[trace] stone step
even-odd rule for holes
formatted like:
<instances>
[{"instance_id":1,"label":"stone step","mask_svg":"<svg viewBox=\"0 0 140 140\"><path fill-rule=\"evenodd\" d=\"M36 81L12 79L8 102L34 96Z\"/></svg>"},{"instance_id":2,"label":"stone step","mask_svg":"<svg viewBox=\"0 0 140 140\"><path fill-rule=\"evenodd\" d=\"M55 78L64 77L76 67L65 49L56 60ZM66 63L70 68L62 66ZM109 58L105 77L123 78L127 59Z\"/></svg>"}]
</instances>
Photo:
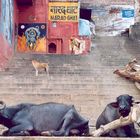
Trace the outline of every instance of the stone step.
<instances>
[{"instance_id":1,"label":"stone step","mask_svg":"<svg viewBox=\"0 0 140 140\"><path fill-rule=\"evenodd\" d=\"M39 74L39 76L31 75L19 75L13 76L15 75L4 76L0 76L1 78L0 83L2 84L7 83L14 84L19 83L23 84L25 83L29 84L33 83L44 84L52 83L57 84L103 84L122 85L128 85L133 84L133 82L121 77L114 75L111 77L101 76L96 74L96 75L89 76L79 75L81 76L75 75L58 75L52 76L51 74L48 78L48 76L43 74Z\"/></svg>"},{"instance_id":2,"label":"stone step","mask_svg":"<svg viewBox=\"0 0 140 140\"><path fill-rule=\"evenodd\" d=\"M118 68L122 68L119 66L120 67L115 66L117 67L113 66L115 67L110 67L98 66L94 67L96 66L84 66L86 65L82 66L78 66L74 65L76 66L51 66L49 67L50 71L61 70L59 71L64 70L71 71L69 70L73 71L71 70L80 71L99 71L97 70L104 72L113 71L117 69ZM13 66L9 67L7 71L6 72L10 71L19 70L25 70L29 69L30 70L34 70L33 66L29 66L25 65L26 66L21 65L23 66ZM123 65L122 69L124 67Z\"/></svg>"},{"instance_id":3,"label":"stone step","mask_svg":"<svg viewBox=\"0 0 140 140\"><path fill-rule=\"evenodd\" d=\"M98 74L98 76L101 75L101 76L105 74L104 73L100 73L99 71L99 73L95 71L85 71L87 70L83 71L79 70L81 71L70 71L60 70L56 70L54 71L49 71L49 74L52 75L63 75L61 74L68 75L78 75L83 76L81 75L86 76L93 76ZM26 74L27 76L30 75L28 76L33 75L35 75L35 71L27 70L28 71L24 70L20 71L17 70L9 73L2 74L5 75L10 75L15 74L20 75L18 74L22 75L21 74L23 75ZM40 72L39 70L39 76L41 74L46 75L46 72L42 71ZM112 73L114 72L111 72L107 74L106 72L106 76L109 75L107 76L112 75L114 75Z\"/></svg>"},{"instance_id":4,"label":"stone step","mask_svg":"<svg viewBox=\"0 0 140 140\"><path fill-rule=\"evenodd\" d=\"M48 83L49 84L44 85L46 84L39 85L35 84L19 84L15 85L9 84L7 88L6 84L0 87L2 91L9 90L17 90L15 89L20 90L44 90L51 89L56 90L60 89L64 90L62 89L66 90L68 89L77 90L83 90L81 89L86 90L84 89L89 90L94 90L94 86L91 84L66 84L68 83L64 84L60 84L62 83L58 84Z\"/></svg>"},{"instance_id":5,"label":"stone step","mask_svg":"<svg viewBox=\"0 0 140 140\"><path fill-rule=\"evenodd\" d=\"M25 93L21 94L17 93L16 92L12 94L10 92L6 94L5 93L1 93L0 95L0 99L6 101L9 105L10 103L14 104L22 102L30 101L32 102L36 102L37 100L37 103L42 102L51 102L53 100L59 101L60 100L66 103L66 102L77 101L76 105L77 104L82 104L86 106L88 104L94 104L96 102L100 104L104 103L101 101L105 101L105 103L110 102L111 100L111 102L116 100L116 97L120 95L119 93L117 94L111 94L108 96L104 94L101 93L97 95L98 94L90 93L72 93L69 94L62 92L60 95L59 92L57 92L54 94L48 92L44 93L40 93L36 94L32 93L31 92L27 94ZM140 97L138 93L132 94L134 93L129 94L133 96L135 100L140 100ZM88 101L90 102L87 102Z\"/></svg>"},{"instance_id":6,"label":"stone step","mask_svg":"<svg viewBox=\"0 0 140 140\"><path fill-rule=\"evenodd\" d=\"M89 120L90 126L94 127L96 122L97 118L104 108L106 104L115 101L117 96L121 94L129 94L135 97L136 100L140 100L139 92L135 87L134 83L113 74L113 71L119 68L124 67L128 62L136 53L132 50L128 48L120 43L123 40L113 39L114 44L111 43L110 38L104 38L103 40L99 40L98 44L89 55L80 56L52 55L26 54L16 53L12 60L9 64L9 66L5 72L0 72L0 99L5 101L7 105L18 104L18 103L27 102L39 103L50 102L57 102L69 104L74 104L77 110L85 117ZM36 59L45 62L49 62L49 71L50 75L49 77L41 70L38 77L35 76L35 71L31 63L31 59ZM65 138L61 137L60 139L73 139L71 140L80 139L96 139L90 137L82 138L76 137ZM28 139L28 137L23 137L23 139ZM106 140L108 140L111 138L105 138ZM97 138L97 139L104 139L104 138ZM52 137L48 139L53 139ZM123 138L126 140L128 138ZM116 139L119 140L119 138Z\"/></svg>"},{"instance_id":7,"label":"stone step","mask_svg":"<svg viewBox=\"0 0 140 140\"><path fill-rule=\"evenodd\" d=\"M88 59L89 55L66 55L60 54L62 55L48 54L26 54L16 53L13 58L14 61L15 59L18 60L18 59L29 60L30 58L30 60L34 59L41 60L47 60L45 61L50 60L56 60L57 59L61 61L70 60L76 60L85 59L86 56Z\"/></svg>"},{"instance_id":8,"label":"stone step","mask_svg":"<svg viewBox=\"0 0 140 140\"><path fill-rule=\"evenodd\" d=\"M68 87L75 85L78 87L79 86L89 86L89 87L98 85L103 86L103 85L106 86L110 86L114 87L113 86L117 87L124 86L124 87L126 86L130 86L130 87L135 84L134 83L130 81L124 80L126 79L122 79L119 81L114 80L116 79L112 79L112 81L108 79L102 79L104 80L96 78L92 80L91 79L83 80L82 78L80 79L57 79L53 78L55 79L50 79L48 80L47 78L41 81L40 80L32 79L9 79L7 78L8 81L2 80L0 81L1 87L7 87L7 84L10 88L11 86L16 87L21 87L19 86L24 87L34 87L38 86L42 87L47 86L53 86L51 85L58 86L64 86L68 85ZM106 82L104 85L103 82Z\"/></svg>"},{"instance_id":9,"label":"stone step","mask_svg":"<svg viewBox=\"0 0 140 140\"><path fill-rule=\"evenodd\" d=\"M94 96L93 97L97 95L102 96L102 95L107 96L113 96L117 95L119 96L121 94L129 94L133 96L135 96L139 95L139 91L135 86L133 87L125 86L127 87L117 87L101 86L103 87L99 86L96 86L91 89L72 89L64 88L66 89L62 88L64 89L58 88L41 88L43 89L35 88L11 88L5 89L7 88L3 88L0 90L0 94L7 95L11 94L12 97L14 95L12 94L23 95L27 94L25 95L32 94L33 96L36 95L46 95L50 94L55 95L74 95L79 94L79 98L81 95L85 95L88 94L86 95L90 94ZM115 93L116 91L117 89L117 93Z\"/></svg>"},{"instance_id":10,"label":"stone step","mask_svg":"<svg viewBox=\"0 0 140 140\"><path fill-rule=\"evenodd\" d=\"M100 72L102 70L103 71L110 70L117 67L118 66L113 66L111 67L107 66L105 70L104 67L105 69L105 66L101 66L97 65L95 68L95 65L92 64L88 65L82 65L82 64L78 66L77 64L73 65L69 64L64 64L62 65L58 65L52 66L54 65L49 65L49 68L53 70L53 69L57 69L64 70L62 69L71 70L98 70L99 68ZM20 69L26 68L24 69L28 68L30 69L30 68L34 69L33 68L32 64L21 64L17 65L12 65L8 66L9 70ZM120 64L119 68L121 66Z\"/></svg>"},{"instance_id":11,"label":"stone step","mask_svg":"<svg viewBox=\"0 0 140 140\"><path fill-rule=\"evenodd\" d=\"M0 137L0 140L139 140L139 138L116 138L102 137L40 137L42 136L34 137L36 136L32 137L26 137L28 136L24 137L18 137L12 136L14 137Z\"/></svg>"},{"instance_id":12,"label":"stone step","mask_svg":"<svg viewBox=\"0 0 140 140\"><path fill-rule=\"evenodd\" d=\"M116 77L111 77L113 78L105 77L101 77L99 76L95 77L75 76L63 76L65 75L59 76L61 75L47 77L46 75L39 75L38 77L34 76L28 77L30 76L24 75L26 76L23 75L19 76L5 76L1 77L0 84L2 84L3 87L5 85L3 84L8 84L12 85L19 84L26 84L28 85L33 84L46 85L50 84L63 85L67 84L70 85L74 85L72 84L81 85L97 85L101 84L99 85L117 86L130 86L134 84L133 82L125 79L126 78Z\"/></svg>"},{"instance_id":13,"label":"stone step","mask_svg":"<svg viewBox=\"0 0 140 140\"><path fill-rule=\"evenodd\" d=\"M23 80L22 77L17 79L16 78L12 78L6 77L8 78L4 77L6 78L1 78L1 79L0 83L2 87L5 87L5 85L14 86L23 86L23 87L27 85L33 86L34 88L34 84L36 86L40 85L39 86L49 85L64 86L68 85L69 86L74 86L72 85L81 86L79 85L84 86L101 85L101 86L105 85L106 86L113 86L111 87L115 86L119 87L120 86L132 86L134 83L132 81L128 81L128 80L122 78L118 79L114 79L113 77L112 79L106 78L103 79L101 78L96 77L98 78L89 79L84 77L79 78L61 78L63 77L59 78L51 77L50 79L47 77L42 79L40 78L27 78L26 80L25 76ZM83 79L85 78L85 80Z\"/></svg>"},{"instance_id":14,"label":"stone step","mask_svg":"<svg viewBox=\"0 0 140 140\"><path fill-rule=\"evenodd\" d=\"M91 69L90 68L84 69L85 68L81 69L76 68L78 69L67 69L63 68L65 69L61 68L60 69L58 68L56 69L50 68L49 71L50 74L58 74L56 73L61 74L83 74L88 75L86 74L90 75L89 74L93 75L91 74L97 74L95 73L103 75L104 74L109 74L107 75L113 74L113 73L116 69L117 68L111 69L106 70L108 69L105 70L101 70L104 68L99 68L93 69L95 68ZM8 72L0 72L0 74L5 74L3 73L7 74L11 73L9 74L13 73L11 72L15 73L13 72L24 73L22 74L27 73L29 74L35 72L35 69L33 68L29 69L29 68L22 69L24 68L19 69L20 68L16 69L12 69ZM44 73L44 70L39 70L39 73Z\"/></svg>"},{"instance_id":15,"label":"stone step","mask_svg":"<svg viewBox=\"0 0 140 140\"><path fill-rule=\"evenodd\" d=\"M97 50L100 51L104 51L105 53L96 52L97 54L94 53L92 54L80 56L75 57L70 55L70 56L66 58L66 57L62 55L63 56L59 55L56 55L52 57L48 56L49 57L45 58L44 55L40 55L40 58L38 58L35 60L42 62L47 62L45 63L49 62L49 64L54 66L67 64L72 65L92 65L96 63L99 63L100 64L106 61L109 57L116 55L116 56L120 54L121 53L115 50L112 50L114 51L109 53L111 54L107 54L107 51L109 50L105 50L101 49L103 50ZM22 58L22 56L19 58L18 59L15 55L14 57L10 62L9 64L12 65L21 64L19 63L27 64L25 63L30 64L31 64L31 60L32 62L33 58ZM109 61L111 64L120 62L121 64L124 63L128 63L128 60L130 60L130 57L126 56L127 57L122 57L121 59L118 57L114 57L114 58L109 60ZM116 53L117 54L112 54L112 53ZM16 62L17 63L12 63L12 62ZM102 48L97 48L100 49ZM111 47L110 49L112 49Z\"/></svg>"},{"instance_id":16,"label":"stone step","mask_svg":"<svg viewBox=\"0 0 140 140\"><path fill-rule=\"evenodd\" d=\"M113 71L118 68L124 67L124 65L120 66L122 65L118 66L111 66L113 67L107 66L101 66L94 64L96 65L81 65L79 66L75 64L76 65L63 64L62 66L60 65L55 66L51 65L49 65L49 67L50 71L59 70L66 70L70 71L68 70L83 71L99 71L97 70L105 72L108 71ZM21 70L25 70L29 69L30 70L34 70L33 66L30 64L22 64L18 65L14 65L8 66L8 70L6 71L10 70L8 71Z\"/></svg>"},{"instance_id":17,"label":"stone step","mask_svg":"<svg viewBox=\"0 0 140 140\"><path fill-rule=\"evenodd\" d=\"M92 63L90 59L84 62L82 62L82 60L74 62L69 63L67 62L60 62L56 63L52 62L49 62L49 66L52 67L60 67L64 66L67 67L71 67L73 68L75 66L80 67L85 66L83 67L87 66L85 67L91 67L93 68L97 66L101 66L104 67L100 64L104 63L104 66L123 66L127 64L130 60L130 58L125 60L118 59L114 60L114 58L112 62L110 59L110 61L108 60L104 61L106 60L102 60L98 61L93 58L94 61ZM19 67L23 67L29 65L27 66L32 67L31 61L27 60L27 61L14 60L9 66L10 68L14 67L12 68L16 67L14 68ZM46 61L42 61L40 62L44 62Z\"/></svg>"},{"instance_id":18,"label":"stone step","mask_svg":"<svg viewBox=\"0 0 140 140\"><path fill-rule=\"evenodd\" d=\"M32 94L33 96L36 95L40 94L45 95L50 94L54 95L57 94L63 95L67 94L65 95L74 94L87 94L85 93L94 94L92 93L96 94L96 90L94 93L93 90L81 89L78 90L74 89L76 90L71 90L71 91L68 89L37 89L39 90L33 89L29 89L31 90L25 89L19 89L15 88L17 89L9 89L0 91L0 94L4 94L4 96L7 94L11 94L12 97L14 93L15 94L19 94L17 95L21 96L19 95Z\"/></svg>"},{"instance_id":19,"label":"stone step","mask_svg":"<svg viewBox=\"0 0 140 140\"><path fill-rule=\"evenodd\" d=\"M49 72L49 76L51 77L55 77L53 78L57 77L61 78L62 76L69 77L83 77L87 78L86 77L90 79L91 76L91 78L94 77L92 78L96 77L94 78L98 77L96 78L100 77L98 78L109 77L109 78L120 77L116 75L111 72L107 74L108 73L104 73L90 72L86 71L84 72L66 71L61 71L59 72L55 71L53 72ZM22 77L24 76L32 78L36 77L35 75L35 71L22 71L24 72L20 71L21 72L17 71L13 71L15 72L3 73L5 74L0 74L1 77L10 76L14 76L18 78L19 77L20 79L20 75ZM41 71L38 72L38 77L42 77L46 78L48 76L46 72L44 71L39 72Z\"/></svg>"},{"instance_id":20,"label":"stone step","mask_svg":"<svg viewBox=\"0 0 140 140\"><path fill-rule=\"evenodd\" d=\"M98 94L99 96L101 95L110 96L110 95L115 93L117 96L118 95L124 94L128 94L132 95L131 94L135 96L135 95L139 95L139 91L136 88L132 90L129 90L132 88L124 88L122 91L122 88L118 89L117 88L113 89L114 88L110 89L109 88L108 86L105 90L104 87L102 87L102 89L95 88L95 90L91 89L72 89L74 90L68 89L16 89L18 88L12 89L14 88L10 89L1 89L0 94L5 94L3 95L10 94L11 94L11 96L14 94L23 95L32 93L33 96L39 94L43 94L43 95L47 94L51 94L53 95L58 94L62 95L66 94L67 95L71 94L76 95L74 94L79 94L79 96L82 94L87 94L85 93L96 95ZM117 95L115 92L117 89L118 94Z\"/></svg>"}]
</instances>

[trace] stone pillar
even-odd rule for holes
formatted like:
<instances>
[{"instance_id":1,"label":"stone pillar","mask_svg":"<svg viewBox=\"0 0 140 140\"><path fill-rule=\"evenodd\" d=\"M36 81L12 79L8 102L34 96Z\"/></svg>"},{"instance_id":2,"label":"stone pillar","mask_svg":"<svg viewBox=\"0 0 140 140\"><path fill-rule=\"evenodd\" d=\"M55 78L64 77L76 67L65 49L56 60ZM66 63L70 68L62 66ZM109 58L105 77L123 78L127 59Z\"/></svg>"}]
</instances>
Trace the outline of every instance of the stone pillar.
<instances>
[{"instance_id":1,"label":"stone pillar","mask_svg":"<svg viewBox=\"0 0 140 140\"><path fill-rule=\"evenodd\" d=\"M140 0L136 0L134 1L135 3L135 23L140 22Z\"/></svg>"}]
</instances>

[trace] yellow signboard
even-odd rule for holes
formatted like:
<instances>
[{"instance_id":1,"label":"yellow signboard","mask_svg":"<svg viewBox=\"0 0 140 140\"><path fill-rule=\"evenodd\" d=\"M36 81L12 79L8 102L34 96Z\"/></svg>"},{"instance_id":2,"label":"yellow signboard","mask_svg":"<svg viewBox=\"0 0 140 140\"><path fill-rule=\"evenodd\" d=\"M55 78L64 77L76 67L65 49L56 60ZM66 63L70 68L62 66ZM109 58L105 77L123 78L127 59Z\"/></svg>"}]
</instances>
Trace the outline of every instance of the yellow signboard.
<instances>
[{"instance_id":1,"label":"yellow signboard","mask_svg":"<svg viewBox=\"0 0 140 140\"><path fill-rule=\"evenodd\" d=\"M49 20L52 21L63 21L67 22L65 21L70 22L78 22L79 14L79 6L78 2L49 2Z\"/></svg>"}]
</instances>

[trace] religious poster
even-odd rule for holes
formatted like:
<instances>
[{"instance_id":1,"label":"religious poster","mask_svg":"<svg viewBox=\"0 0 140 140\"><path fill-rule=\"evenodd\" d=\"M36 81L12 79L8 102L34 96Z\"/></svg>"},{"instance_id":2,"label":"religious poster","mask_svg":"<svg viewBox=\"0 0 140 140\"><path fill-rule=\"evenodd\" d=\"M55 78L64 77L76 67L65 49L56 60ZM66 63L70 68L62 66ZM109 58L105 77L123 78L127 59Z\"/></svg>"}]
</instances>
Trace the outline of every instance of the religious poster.
<instances>
[{"instance_id":1,"label":"religious poster","mask_svg":"<svg viewBox=\"0 0 140 140\"><path fill-rule=\"evenodd\" d=\"M18 27L18 37L17 50L20 52L26 52L30 51L37 52L46 52L46 24L44 23L28 23L30 24L22 23L24 24L19 24Z\"/></svg>"},{"instance_id":2,"label":"religious poster","mask_svg":"<svg viewBox=\"0 0 140 140\"><path fill-rule=\"evenodd\" d=\"M79 55L77 54L83 54L86 48L86 44L85 40L81 40L77 38L73 37L69 40L69 48L71 52L71 54Z\"/></svg>"},{"instance_id":3,"label":"religious poster","mask_svg":"<svg viewBox=\"0 0 140 140\"><path fill-rule=\"evenodd\" d=\"M76 2L49 2L49 20L52 21L58 21L73 22L78 22L79 16L79 6L78 1Z\"/></svg>"}]
</instances>

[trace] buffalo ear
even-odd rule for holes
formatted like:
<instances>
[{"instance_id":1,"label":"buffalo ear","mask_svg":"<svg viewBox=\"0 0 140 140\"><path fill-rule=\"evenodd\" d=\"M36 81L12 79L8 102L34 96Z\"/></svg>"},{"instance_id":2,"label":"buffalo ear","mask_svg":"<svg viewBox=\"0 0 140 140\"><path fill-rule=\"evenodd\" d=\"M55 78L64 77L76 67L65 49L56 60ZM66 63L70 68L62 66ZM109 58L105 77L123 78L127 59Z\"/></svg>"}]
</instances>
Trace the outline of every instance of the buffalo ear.
<instances>
[{"instance_id":1,"label":"buffalo ear","mask_svg":"<svg viewBox=\"0 0 140 140\"><path fill-rule=\"evenodd\" d=\"M130 101L133 103L135 101L133 96L128 96L130 97Z\"/></svg>"},{"instance_id":2,"label":"buffalo ear","mask_svg":"<svg viewBox=\"0 0 140 140\"><path fill-rule=\"evenodd\" d=\"M134 102L134 97L133 96L129 96L131 97L131 101Z\"/></svg>"},{"instance_id":3,"label":"buffalo ear","mask_svg":"<svg viewBox=\"0 0 140 140\"><path fill-rule=\"evenodd\" d=\"M115 108L118 108L118 103L117 102L113 102L109 104L111 105L111 106Z\"/></svg>"},{"instance_id":4,"label":"buffalo ear","mask_svg":"<svg viewBox=\"0 0 140 140\"><path fill-rule=\"evenodd\" d=\"M3 110L6 106L6 104L2 101L0 101L0 110Z\"/></svg>"}]
</instances>

